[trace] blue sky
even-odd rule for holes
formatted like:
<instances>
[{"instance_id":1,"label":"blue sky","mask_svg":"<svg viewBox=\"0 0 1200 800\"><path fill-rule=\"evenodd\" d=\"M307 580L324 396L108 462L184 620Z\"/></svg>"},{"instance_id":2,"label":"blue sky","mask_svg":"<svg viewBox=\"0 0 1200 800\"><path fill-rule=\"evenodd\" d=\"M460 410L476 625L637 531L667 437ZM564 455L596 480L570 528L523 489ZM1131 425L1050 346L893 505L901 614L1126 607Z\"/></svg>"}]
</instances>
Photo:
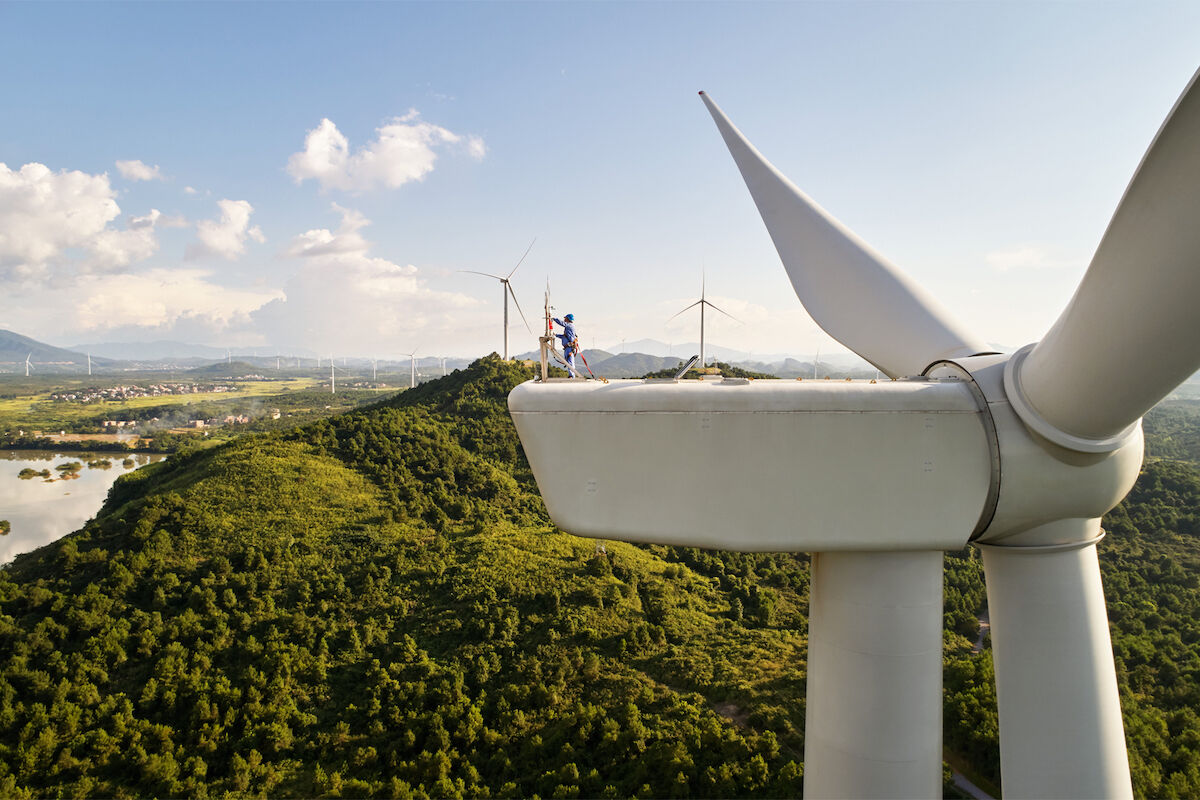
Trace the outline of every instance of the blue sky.
<instances>
[{"instance_id":1,"label":"blue sky","mask_svg":"<svg viewBox=\"0 0 1200 800\"><path fill-rule=\"evenodd\" d=\"M665 320L698 296L703 269L711 299L744 322L713 321L709 340L757 354L835 352L797 301L739 176L696 93L706 89L761 151L813 198L915 278L989 341L1014 347L1039 338L1067 302L1147 144L1200 62L1200 3L970 3L874 3L0 4L0 75L0 326L58 344L171 338L215 345L387 357L419 348L429 355L477 355L501 348L499 284L457 270L508 272L535 235L538 241L512 282L535 331L547 277L559 312L574 311L586 347L646 338L678 343L697 339L697 315ZM513 351L532 349L534 340L519 325L512 328Z\"/></svg>"}]
</instances>

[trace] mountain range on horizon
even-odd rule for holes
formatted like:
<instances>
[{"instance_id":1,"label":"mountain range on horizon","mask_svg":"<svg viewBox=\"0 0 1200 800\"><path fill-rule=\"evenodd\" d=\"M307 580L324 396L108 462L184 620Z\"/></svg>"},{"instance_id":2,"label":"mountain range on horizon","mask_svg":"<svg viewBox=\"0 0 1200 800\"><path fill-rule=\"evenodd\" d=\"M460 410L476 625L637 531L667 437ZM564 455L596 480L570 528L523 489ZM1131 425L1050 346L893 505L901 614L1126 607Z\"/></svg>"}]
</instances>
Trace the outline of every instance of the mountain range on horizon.
<instances>
[{"instance_id":1,"label":"mountain range on horizon","mask_svg":"<svg viewBox=\"0 0 1200 800\"><path fill-rule=\"evenodd\" d=\"M279 358L284 360L280 368L310 370L317 366L317 356L304 350L269 353L257 352L266 348L226 348L165 340L146 342L110 342L58 347L12 331L0 329L0 374L22 374L27 354L34 375L87 373L89 353L94 372L178 369L191 369L234 359L258 369L274 369ZM806 377L869 378L879 374L871 364L852 354L838 352L812 355L756 354L706 342L706 361L717 360L746 370L784 378ZM653 339L636 339L607 349L584 349L581 354L596 375L611 378L633 378L678 366L700 350L698 343L669 344ZM440 376L443 366L448 371L465 368L474 359L468 357L416 356L418 377ZM375 365L393 374L408 371L408 357L377 359L361 356L336 357L340 365L368 371ZM514 356L520 360L538 360L537 350L529 350ZM1200 372L1188 379L1185 383L1200 383ZM320 356L321 368L328 368L328 356ZM991 343L998 352L1012 349ZM588 374L580 362L580 373Z\"/></svg>"},{"instance_id":2,"label":"mountain range on horizon","mask_svg":"<svg viewBox=\"0 0 1200 800\"><path fill-rule=\"evenodd\" d=\"M269 367L278 358L289 360L300 359L299 368L312 368L318 356L306 350L283 349L280 353L262 351L267 348L221 347L166 340L146 342L107 342L58 347L12 331L0 330L0 372L22 372L26 356L30 354L34 373L61 373L86 371L89 353L94 369L117 370L180 368L193 368L234 358L247 364ZM594 371L602 368L605 377L635 377L675 366L699 351L698 343L670 344L651 339L642 339L607 349L585 349L582 354ZM706 356L750 370L786 377L811 374L816 356L765 355L749 359L746 352L706 342ZM835 353L819 357L819 364L837 376L874 374L874 368L852 354ZM416 357L418 371L440 370L443 358L429 355ZM361 367L372 365L374 359L361 356L344 356L336 361ZM471 358L445 357L446 370L461 369L471 362ZM402 357L377 361L393 370L406 364L409 359ZM533 350L515 356L523 360L537 360L538 352ZM321 356L321 362L328 364L328 356Z\"/></svg>"}]
</instances>

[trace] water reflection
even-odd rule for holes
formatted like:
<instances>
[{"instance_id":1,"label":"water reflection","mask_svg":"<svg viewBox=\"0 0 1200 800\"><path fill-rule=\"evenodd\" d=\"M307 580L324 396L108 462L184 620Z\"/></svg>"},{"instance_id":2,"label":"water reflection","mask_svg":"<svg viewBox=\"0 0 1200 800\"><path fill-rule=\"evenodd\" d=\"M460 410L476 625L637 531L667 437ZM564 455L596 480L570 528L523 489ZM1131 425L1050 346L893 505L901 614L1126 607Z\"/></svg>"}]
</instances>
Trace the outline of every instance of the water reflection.
<instances>
[{"instance_id":1,"label":"water reflection","mask_svg":"<svg viewBox=\"0 0 1200 800\"><path fill-rule=\"evenodd\" d=\"M0 564L6 563L18 554L38 548L82 527L100 508L110 488L119 475L164 457L156 454L84 453L65 451L0 451L0 519L11 522L11 533L0 536ZM24 478L19 477L23 469L36 473L49 472L49 479L39 474ZM58 469L74 462L80 465L78 469Z\"/></svg>"}]
</instances>

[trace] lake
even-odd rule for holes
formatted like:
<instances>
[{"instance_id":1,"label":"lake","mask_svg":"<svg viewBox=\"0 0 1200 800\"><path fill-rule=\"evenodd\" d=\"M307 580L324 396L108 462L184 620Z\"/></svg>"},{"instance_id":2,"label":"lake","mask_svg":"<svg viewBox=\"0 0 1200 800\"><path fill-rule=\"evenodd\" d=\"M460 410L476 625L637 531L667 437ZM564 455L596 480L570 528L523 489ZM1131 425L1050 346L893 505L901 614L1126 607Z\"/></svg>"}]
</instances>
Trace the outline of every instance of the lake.
<instances>
[{"instance_id":1,"label":"lake","mask_svg":"<svg viewBox=\"0 0 1200 800\"><path fill-rule=\"evenodd\" d=\"M9 520L12 532L0 536L0 564L8 563L17 555L40 547L78 529L98 512L110 488L120 474L166 457L158 454L90 453L45 450L41 451L0 451L0 520ZM56 467L74 461L84 464L77 477L64 479ZM40 476L22 480L17 475L25 468L37 471L50 470L51 481ZM87 467L87 461L106 458L111 461L111 467ZM129 468L122 464L127 457L134 462Z\"/></svg>"}]
</instances>

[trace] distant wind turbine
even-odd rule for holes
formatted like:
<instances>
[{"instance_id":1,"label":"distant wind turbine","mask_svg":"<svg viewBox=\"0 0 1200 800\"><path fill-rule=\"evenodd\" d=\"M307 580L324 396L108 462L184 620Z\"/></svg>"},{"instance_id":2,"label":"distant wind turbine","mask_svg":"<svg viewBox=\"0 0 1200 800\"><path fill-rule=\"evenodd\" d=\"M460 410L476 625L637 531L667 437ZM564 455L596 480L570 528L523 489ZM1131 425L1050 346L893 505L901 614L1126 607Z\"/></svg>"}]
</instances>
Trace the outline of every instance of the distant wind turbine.
<instances>
[{"instance_id":1,"label":"distant wind turbine","mask_svg":"<svg viewBox=\"0 0 1200 800\"><path fill-rule=\"evenodd\" d=\"M508 304L508 299L510 295L527 329L533 335L527 321L524 317L510 283L511 276L522 263L536 241L536 236L508 276L501 276L470 270L459 270L459 272L481 275L499 280L501 282L504 301L504 360L509 359L508 336L509 323Z\"/></svg>"},{"instance_id":2,"label":"distant wind turbine","mask_svg":"<svg viewBox=\"0 0 1200 800\"><path fill-rule=\"evenodd\" d=\"M708 306L730 318L737 322L741 322L740 320L716 306L706 299L705 290L705 279L702 274L702 294L700 299L689 305L677 313L667 320L667 323L685 312L698 305L700 306L700 345L699 362L702 368L705 366L705 307Z\"/></svg>"},{"instance_id":3,"label":"distant wind turbine","mask_svg":"<svg viewBox=\"0 0 1200 800\"><path fill-rule=\"evenodd\" d=\"M92 374L92 362L91 358L90 353L87 354L88 364L88 375L91 376Z\"/></svg>"},{"instance_id":4,"label":"distant wind turbine","mask_svg":"<svg viewBox=\"0 0 1200 800\"><path fill-rule=\"evenodd\" d=\"M336 380L335 371L336 369L333 357L331 353L330 361L331 381L331 394L336 394Z\"/></svg>"},{"instance_id":5,"label":"distant wind turbine","mask_svg":"<svg viewBox=\"0 0 1200 800\"><path fill-rule=\"evenodd\" d=\"M25 363L25 376L28 377L30 376L31 363L30 359L32 354L31 351L27 356Z\"/></svg>"},{"instance_id":6,"label":"distant wind turbine","mask_svg":"<svg viewBox=\"0 0 1200 800\"><path fill-rule=\"evenodd\" d=\"M415 355L419 348L417 348L413 351L404 355L410 355L410 388L415 388L415 380L416 376L415 367Z\"/></svg>"}]
</instances>

